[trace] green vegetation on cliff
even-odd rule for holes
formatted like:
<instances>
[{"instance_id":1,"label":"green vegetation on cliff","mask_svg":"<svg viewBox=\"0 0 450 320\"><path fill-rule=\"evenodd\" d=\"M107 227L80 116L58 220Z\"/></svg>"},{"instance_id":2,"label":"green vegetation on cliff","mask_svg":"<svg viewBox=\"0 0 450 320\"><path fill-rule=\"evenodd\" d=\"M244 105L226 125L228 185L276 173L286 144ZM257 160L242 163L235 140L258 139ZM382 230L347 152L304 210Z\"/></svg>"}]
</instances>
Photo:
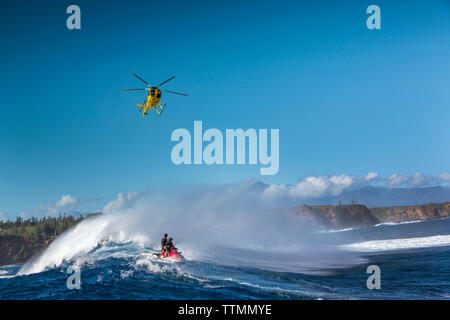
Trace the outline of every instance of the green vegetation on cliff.
<instances>
[{"instance_id":1,"label":"green vegetation on cliff","mask_svg":"<svg viewBox=\"0 0 450 320\"><path fill-rule=\"evenodd\" d=\"M46 217L39 219L33 217L25 220L19 217L14 221L8 221L4 222L0 221L0 265L11 264L19 264L24 263L34 255L38 253L42 250L59 235L66 230L74 226L84 219L82 215L77 218L70 216ZM88 217L97 214L90 214L85 217Z\"/></svg>"},{"instance_id":2,"label":"green vegetation on cliff","mask_svg":"<svg viewBox=\"0 0 450 320\"><path fill-rule=\"evenodd\" d=\"M405 221L426 220L433 219L446 218L450 217L450 202L445 202L441 203L432 203L419 205L401 206L381 207L371 208L370 210L374 216L383 222L401 222Z\"/></svg>"},{"instance_id":3,"label":"green vegetation on cliff","mask_svg":"<svg viewBox=\"0 0 450 320\"><path fill-rule=\"evenodd\" d=\"M72 216L60 216L56 217L46 217L39 219L33 217L24 221L20 216L14 221L0 222L0 236L24 236L28 238L36 240L41 239L48 239L56 236L72 226L73 226L80 222L83 218L83 215L76 219Z\"/></svg>"}]
</instances>

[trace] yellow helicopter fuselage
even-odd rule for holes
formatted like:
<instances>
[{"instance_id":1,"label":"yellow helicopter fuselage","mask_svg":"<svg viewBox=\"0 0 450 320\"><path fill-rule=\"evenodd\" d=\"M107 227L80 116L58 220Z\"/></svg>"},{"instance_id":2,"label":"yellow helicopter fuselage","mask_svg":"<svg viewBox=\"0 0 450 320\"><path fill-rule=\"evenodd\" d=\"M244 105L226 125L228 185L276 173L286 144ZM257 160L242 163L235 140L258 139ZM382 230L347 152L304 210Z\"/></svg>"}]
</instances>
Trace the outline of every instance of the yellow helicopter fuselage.
<instances>
[{"instance_id":1,"label":"yellow helicopter fuselage","mask_svg":"<svg viewBox=\"0 0 450 320\"><path fill-rule=\"evenodd\" d=\"M147 96L146 103L145 103L148 107L149 109L154 108L158 105L161 98L161 91L158 89L150 89L148 94Z\"/></svg>"},{"instance_id":2,"label":"yellow helicopter fuselage","mask_svg":"<svg viewBox=\"0 0 450 320\"><path fill-rule=\"evenodd\" d=\"M149 110L154 108L158 114L159 116L164 109L163 105L162 107L159 102L161 98L161 92L159 89L155 88L150 88L146 100L144 104L137 104L138 107L142 110L143 110L143 117L147 114ZM160 110L158 110L157 106L159 106Z\"/></svg>"}]
</instances>

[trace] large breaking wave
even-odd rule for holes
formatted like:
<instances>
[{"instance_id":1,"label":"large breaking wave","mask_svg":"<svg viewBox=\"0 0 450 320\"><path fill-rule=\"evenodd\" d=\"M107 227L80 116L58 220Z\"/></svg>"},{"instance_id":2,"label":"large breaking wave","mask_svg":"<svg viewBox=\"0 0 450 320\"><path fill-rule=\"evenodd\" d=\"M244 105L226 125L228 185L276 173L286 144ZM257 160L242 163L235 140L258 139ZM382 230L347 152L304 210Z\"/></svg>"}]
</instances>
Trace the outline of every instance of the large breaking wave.
<instances>
[{"instance_id":1,"label":"large breaking wave","mask_svg":"<svg viewBox=\"0 0 450 320\"><path fill-rule=\"evenodd\" d=\"M108 257L137 257L140 252L150 249L158 250L161 236L165 232L174 237L176 246L181 249L187 260L233 266L243 266L278 271L318 274L332 268L343 268L366 263L365 252L403 249L427 246L450 245L450 231L444 232L438 228L423 234L423 228L413 228L421 232L412 231L411 225L380 225L360 230L349 229L331 233L325 233L304 221L298 216L286 215L269 209L283 204L264 203L247 189L225 188L209 189L167 194L152 191L136 196L119 196L117 203L112 203L105 207L106 213L85 220L59 237L40 255L30 261L21 268L18 274L23 275L41 272L59 266L68 261L81 265Z\"/></svg>"}]
</instances>

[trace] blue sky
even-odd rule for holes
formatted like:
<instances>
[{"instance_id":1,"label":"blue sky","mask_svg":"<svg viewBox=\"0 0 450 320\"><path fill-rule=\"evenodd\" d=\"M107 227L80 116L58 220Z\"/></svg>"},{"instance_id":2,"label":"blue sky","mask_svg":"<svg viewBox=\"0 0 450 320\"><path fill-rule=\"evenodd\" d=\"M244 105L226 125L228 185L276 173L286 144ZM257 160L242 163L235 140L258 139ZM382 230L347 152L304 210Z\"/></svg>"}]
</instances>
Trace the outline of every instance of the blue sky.
<instances>
[{"instance_id":1,"label":"blue sky","mask_svg":"<svg viewBox=\"0 0 450 320\"><path fill-rule=\"evenodd\" d=\"M446 1L242 1L5 1L1 2L0 37L0 102L0 212L10 217L45 203L56 202L64 195L70 194L85 203L86 210L100 207L120 192L210 183L215 184L232 183L248 177L258 178L267 183L296 183L299 178L310 175L348 174L358 176L374 171L384 176L396 173L438 175L449 170L450 156L450 89L450 3ZM280 169L276 176L259 176L258 166L175 166L170 159L172 131L177 128L193 129L193 120L203 120L203 128L280 128ZM167 84L166 89L191 93L191 97L163 96L167 109L161 118L141 118L135 105L145 99L142 92L122 92L119 88L138 88L143 86L130 72L136 72L150 83L157 84L175 74L177 79ZM72 4L81 6L82 30L71 31L66 28L66 7ZM365 9L371 4L380 5L382 18L382 30L367 30Z\"/></svg>"}]
</instances>

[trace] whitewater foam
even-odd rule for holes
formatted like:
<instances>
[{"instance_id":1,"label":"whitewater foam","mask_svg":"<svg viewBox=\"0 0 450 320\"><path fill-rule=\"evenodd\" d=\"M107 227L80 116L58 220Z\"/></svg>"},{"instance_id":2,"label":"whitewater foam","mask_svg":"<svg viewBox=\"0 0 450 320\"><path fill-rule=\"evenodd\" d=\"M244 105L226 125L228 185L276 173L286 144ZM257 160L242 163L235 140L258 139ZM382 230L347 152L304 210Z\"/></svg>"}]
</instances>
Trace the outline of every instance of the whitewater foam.
<instances>
[{"instance_id":1,"label":"whitewater foam","mask_svg":"<svg viewBox=\"0 0 450 320\"><path fill-rule=\"evenodd\" d=\"M302 242L312 246L308 234L303 229L300 218L275 214L271 212L250 206L245 196L241 193L228 192L223 190L207 191L201 194L190 194L180 196L150 193L137 199L135 203L129 204L124 208L110 209L108 213L89 218L59 236L41 255L25 264L19 271L19 275L37 273L60 266L67 261L79 265L108 257L129 257L131 252L118 250L114 253L114 249L104 247L105 242L123 243L128 242L140 244L141 248L150 247L157 248L162 233L166 232L175 236L176 245L181 248L185 258L200 259L211 246L221 245L241 247L244 242L246 248L259 247L261 251L274 250L278 251L287 250L291 251L302 247ZM199 234L204 239L209 239L207 244L199 240ZM132 250L131 255L139 254L139 250ZM217 253L213 251L213 260L217 258ZM287 247L289 243L296 248Z\"/></svg>"},{"instance_id":2,"label":"whitewater foam","mask_svg":"<svg viewBox=\"0 0 450 320\"><path fill-rule=\"evenodd\" d=\"M354 251L365 252L369 252L388 251L406 249L423 248L439 246L446 246L450 245L450 235L435 235L437 236L421 237L409 238L397 239L375 240L349 244L339 246L340 248L349 250Z\"/></svg>"},{"instance_id":3,"label":"whitewater foam","mask_svg":"<svg viewBox=\"0 0 450 320\"><path fill-rule=\"evenodd\" d=\"M356 228L346 228L342 229L336 229L322 230L314 232L315 233L319 233L317 234L324 233L324 234L331 233L337 233L349 231L356 230Z\"/></svg>"},{"instance_id":4,"label":"whitewater foam","mask_svg":"<svg viewBox=\"0 0 450 320\"><path fill-rule=\"evenodd\" d=\"M446 217L443 218L431 219L413 220L411 221L391 222L385 222L374 225L374 227L383 226L391 226L408 224L419 223L423 223L433 221L443 220L450 219L450 218Z\"/></svg>"},{"instance_id":5,"label":"whitewater foam","mask_svg":"<svg viewBox=\"0 0 450 320\"><path fill-rule=\"evenodd\" d=\"M91 263L96 260L112 256L121 257L126 257L131 255L121 250L117 250L113 247L104 246L109 242L124 243L128 243L134 239L133 243L139 245L143 238L139 233L134 238L127 235L122 228L121 219L120 215L105 215L90 218L83 221L71 229L62 234L54 241L50 245L37 259L28 262L19 270L18 275L23 275L41 272L47 269L57 267L67 261L73 261L77 265L81 265L84 263ZM89 255L89 253L97 247L99 248L93 254Z\"/></svg>"}]
</instances>

